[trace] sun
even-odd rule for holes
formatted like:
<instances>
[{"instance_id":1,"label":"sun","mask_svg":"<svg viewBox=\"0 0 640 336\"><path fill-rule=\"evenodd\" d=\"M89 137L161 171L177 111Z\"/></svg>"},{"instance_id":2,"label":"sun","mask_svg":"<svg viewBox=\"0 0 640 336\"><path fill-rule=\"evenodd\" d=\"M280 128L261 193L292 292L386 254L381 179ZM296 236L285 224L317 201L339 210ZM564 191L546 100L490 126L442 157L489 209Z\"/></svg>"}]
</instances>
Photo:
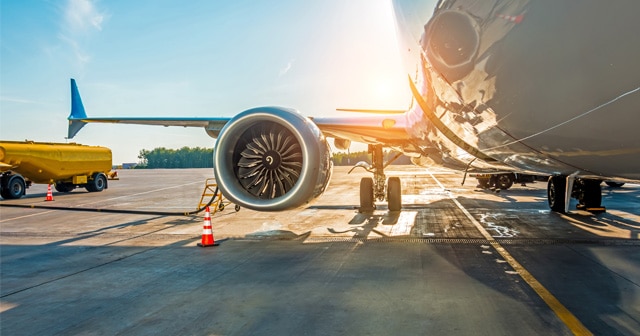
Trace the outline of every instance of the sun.
<instances>
[{"instance_id":1,"label":"sun","mask_svg":"<svg viewBox=\"0 0 640 336\"><path fill-rule=\"evenodd\" d=\"M392 86L389 82L382 79L379 79L373 82L373 91L374 93L379 99L386 100L390 99L393 95L394 88Z\"/></svg>"},{"instance_id":2,"label":"sun","mask_svg":"<svg viewBox=\"0 0 640 336\"><path fill-rule=\"evenodd\" d=\"M402 81L396 80L393 78L386 78L381 76L370 81L369 88L369 94L371 97L371 102L377 105L381 105L377 108L398 108L405 105L409 98L408 93L407 95L408 88Z\"/></svg>"}]
</instances>

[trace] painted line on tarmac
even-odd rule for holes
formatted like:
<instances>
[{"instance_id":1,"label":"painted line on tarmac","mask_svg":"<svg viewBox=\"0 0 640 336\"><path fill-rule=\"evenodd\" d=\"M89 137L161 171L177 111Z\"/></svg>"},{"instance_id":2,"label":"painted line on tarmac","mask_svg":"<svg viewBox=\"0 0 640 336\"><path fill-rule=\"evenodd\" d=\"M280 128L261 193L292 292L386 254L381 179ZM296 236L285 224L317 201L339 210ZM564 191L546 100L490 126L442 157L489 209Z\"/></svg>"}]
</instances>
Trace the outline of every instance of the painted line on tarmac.
<instances>
[{"instance_id":1,"label":"painted line on tarmac","mask_svg":"<svg viewBox=\"0 0 640 336\"><path fill-rule=\"evenodd\" d=\"M451 193L449 197L455 204L473 224L489 243L508 263L521 277L539 296L554 312L558 317L571 331L575 335L593 335L566 307L529 272L487 231ZM439 186L445 189L441 182L433 175L430 176L434 179Z\"/></svg>"},{"instance_id":2,"label":"painted line on tarmac","mask_svg":"<svg viewBox=\"0 0 640 336\"><path fill-rule=\"evenodd\" d=\"M48 210L50 211L45 211L43 212L26 215L17 217L9 218L4 219L0 220L0 223L26 218L36 216L41 216L41 215L49 213L54 212L54 210Z\"/></svg>"}]
</instances>

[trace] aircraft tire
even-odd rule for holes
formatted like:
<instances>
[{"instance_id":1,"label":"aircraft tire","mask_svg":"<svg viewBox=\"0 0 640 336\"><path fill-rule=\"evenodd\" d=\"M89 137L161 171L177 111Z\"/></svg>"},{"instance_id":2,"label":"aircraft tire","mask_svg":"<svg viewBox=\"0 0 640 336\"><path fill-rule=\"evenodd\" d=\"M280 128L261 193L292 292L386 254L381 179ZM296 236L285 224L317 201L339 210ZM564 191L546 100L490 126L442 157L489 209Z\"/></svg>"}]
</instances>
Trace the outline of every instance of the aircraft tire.
<instances>
[{"instance_id":1,"label":"aircraft tire","mask_svg":"<svg viewBox=\"0 0 640 336\"><path fill-rule=\"evenodd\" d=\"M374 208L373 185L373 179L369 177L363 177L360 182L360 207L359 212L363 212L372 211Z\"/></svg>"},{"instance_id":2,"label":"aircraft tire","mask_svg":"<svg viewBox=\"0 0 640 336\"><path fill-rule=\"evenodd\" d=\"M387 184L387 189L388 211L401 211L401 183L399 177L389 177Z\"/></svg>"},{"instance_id":3,"label":"aircraft tire","mask_svg":"<svg viewBox=\"0 0 640 336\"><path fill-rule=\"evenodd\" d=\"M583 203L586 208L599 208L601 205L602 198L600 184L601 184L601 180L584 180L584 192Z\"/></svg>"},{"instance_id":4,"label":"aircraft tire","mask_svg":"<svg viewBox=\"0 0 640 336\"><path fill-rule=\"evenodd\" d=\"M566 177L561 175L556 176L551 176L548 181L547 191L548 203L552 211L563 213L565 212L565 199L566 181Z\"/></svg>"},{"instance_id":5,"label":"aircraft tire","mask_svg":"<svg viewBox=\"0 0 640 336\"><path fill-rule=\"evenodd\" d=\"M622 187L625 183L623 182L605 181L605 182L609 187L616 188Z\"/></svg>"}]
</instances>

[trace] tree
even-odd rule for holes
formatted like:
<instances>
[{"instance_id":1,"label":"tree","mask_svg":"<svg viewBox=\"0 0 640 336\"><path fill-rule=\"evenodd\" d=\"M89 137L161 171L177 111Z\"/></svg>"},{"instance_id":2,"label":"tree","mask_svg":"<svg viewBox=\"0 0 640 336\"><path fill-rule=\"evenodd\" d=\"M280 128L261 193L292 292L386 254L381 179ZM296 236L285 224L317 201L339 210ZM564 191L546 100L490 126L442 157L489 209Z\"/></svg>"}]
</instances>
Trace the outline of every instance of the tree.
<instances>
[{"instance_id":1,"label":"tree","mask_svg":"<svg viewBox=\"0 0 640 336\"><path fill-rule=\"evenodd\" d=\"M213 168L213 148L202 148L198 147L192 148L185 146L178 150L161 147L150 150L151 151L144 149L139 152L138 158L140 158L139 167L152 169L157 168Z\"/></svg>"}]
</instances>

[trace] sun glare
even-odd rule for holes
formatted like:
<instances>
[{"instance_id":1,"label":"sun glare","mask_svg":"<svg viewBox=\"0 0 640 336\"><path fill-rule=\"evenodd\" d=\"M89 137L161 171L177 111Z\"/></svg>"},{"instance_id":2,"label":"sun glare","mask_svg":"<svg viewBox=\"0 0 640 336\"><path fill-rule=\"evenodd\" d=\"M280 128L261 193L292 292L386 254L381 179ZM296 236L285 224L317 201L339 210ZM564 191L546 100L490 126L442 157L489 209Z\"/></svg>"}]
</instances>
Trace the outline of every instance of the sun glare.
<instances>
[{"instance_id":1,"label":"sun glare","mask_svg":"<svg viewBox=\"0 0 640 336\"><path fill-rule=\"evenodd\" d=\"M389 105L394 105L394 108L399 108L398 102L404 102L406 99L406 92L407 88L401 84L401 82L391 79L381 77L370 81L369 90L369 94L373 103L379 104L389 108Z\"/></svg>"},{"instance_id":2,"label":"sun glare","mask_svg":"<svg viewBox=\"0 0 640 336\"><path fill-rule=\"evenodd\" d=\"M373 90L376 96L378 96L383 99L387 99L391 98L392 94L392 88L387 81L381 80L379 80L375 82L373 86L374 86Z\"/></svg>"}]
</instances>

